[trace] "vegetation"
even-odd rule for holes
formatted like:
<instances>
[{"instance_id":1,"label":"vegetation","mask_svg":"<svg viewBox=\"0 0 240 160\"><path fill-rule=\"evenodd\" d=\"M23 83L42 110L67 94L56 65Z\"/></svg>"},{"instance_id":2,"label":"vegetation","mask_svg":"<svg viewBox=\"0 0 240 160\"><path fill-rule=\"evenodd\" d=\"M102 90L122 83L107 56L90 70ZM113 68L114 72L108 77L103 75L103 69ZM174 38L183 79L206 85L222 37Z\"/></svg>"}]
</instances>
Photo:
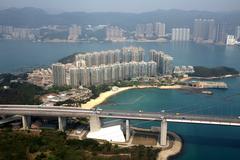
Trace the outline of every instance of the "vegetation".
<instances>
[{"instance_id":1,"label":"vegetation","mask_svg":"<svg viewBox=\"0 0 240 160\"><path fill-rule=\"evenodd\" d=\"M9 74L3 74L1 75L0 76L0 104L40 104L39 95L43 94L44 92L44 90L40 87L27 83L18 78L17 76Z\"/></svg>"},{"instance_id":2,"label":"vegetation","mask_svg":"<svg viewBox=\"0 0 240 160\"><path fill-rule=\"evenodd\" d=\"M74 53L74 54L67 56L59 60L58 62L65 64L69 63L73 63L75 61L75 57L77 54L81 54L81 53ZM85 53L82 53L82 55L83 54Z\"/></svg>"},{"instance_id":3,"label":"vegetation","mask_svg":"<svg viewBox=\"0 0 240 160\"><path fill-rule=\"evenodd\" d=\"M69 86L64 86L60 87L56 86L53 86L50 88L45 92L50 93L57 93L69 90L72 88Z\"/></svg>"},{"instance_id":4,"label":"vegetation","mask_svg":"<svg viewBox=\"0 0 240 160\"><path fill-rule=\"evenodd\" d=\"M68 100L57 102L56 101L55 106L62 106L63 105L72 107L73 106L81 106L81 104L85 103L90 100L88 99L84 100L80 100L68 99Z\"/></svg>"},{"instance_id":5,"label":"vegetation","mask_svg":"<svg viewBox=\"0 0 240 160\"><path fill-rule=\"evenodd\" d=\"M235 75L240 73L236 70L232 68L227 67L223 67L209 68L200 66L196 66L194 67L195 73L191 74L190 75L190 76L205 77L218 77L228 75Z\"/></svg>"},{"instance_id":6,"label":"vegetation","mask_svg":"<svg viewBox=\"0 0 240 160\"><path fill-rule=\"evenodd\" d=\"M136 86L140 85L140 82L138 81L120 81L113 83L114 86L121 87L125 87Z\"/></svg>"},{"instance_id":7,"label":"vegetation","mask_svg":"<svg viewBox=\"0 0 240 160\"><path fill-rule=\"evenodd\" d=\"M138 146L130 148L121 148L116 145L113 145L107 142L101 144L96 141L91 139L79 140L67 140L65 133L57 132L53 130L45 130L40 133L40 135L32 135L31 133L21 132L14 132L7 130L1 131L0 138L0 160L4 160L8 159L15 160L23 160L27 159L42 160L131 160L151 160L156 159L159 150L142 146Z\"/></svg>"},{"instance_id":8,"label":"vegetation","mask_svg":"<svg viewBox=\"0 0 240 160\"><path fill-rule=\"evenodd\" d=\"M104 85L92 86L88 88L92 91L93 96L91 97L93 98L97 98L100 94L100 93L108 91L112 88L108 86L110 85L102 84Z\"/></svg>"}]
</instances>

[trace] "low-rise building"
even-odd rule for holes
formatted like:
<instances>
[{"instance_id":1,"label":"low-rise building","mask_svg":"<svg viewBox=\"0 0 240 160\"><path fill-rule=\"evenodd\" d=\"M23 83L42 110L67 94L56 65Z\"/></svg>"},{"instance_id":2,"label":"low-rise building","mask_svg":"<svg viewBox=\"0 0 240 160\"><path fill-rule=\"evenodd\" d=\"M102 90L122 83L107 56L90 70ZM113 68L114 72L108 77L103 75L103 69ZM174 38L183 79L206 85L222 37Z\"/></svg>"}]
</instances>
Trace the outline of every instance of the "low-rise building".
<instances>
[{"instance_id":1,"label":"low-rise building","mask_svg":"<svg viewBox=\"0 0 240 160\"><path fill-rule=\"evenodd\" d=\"M30 73L28 73L27 82L28 80L28 82L41 87L51 86L53 82L53 77L52 70L49 68L45 69L38 69L34 70Z\"/></svg>"}]
</instances>

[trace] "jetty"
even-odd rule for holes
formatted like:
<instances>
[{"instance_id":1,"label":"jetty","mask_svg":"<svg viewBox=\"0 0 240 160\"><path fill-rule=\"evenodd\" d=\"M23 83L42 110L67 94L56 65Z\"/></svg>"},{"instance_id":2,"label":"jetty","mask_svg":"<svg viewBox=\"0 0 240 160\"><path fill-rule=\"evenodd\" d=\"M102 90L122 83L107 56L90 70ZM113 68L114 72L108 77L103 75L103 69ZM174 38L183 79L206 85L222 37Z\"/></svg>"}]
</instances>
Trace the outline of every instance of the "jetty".
<instances>
[{"instance_id":1,"label":"jetty","mask_svg":"<svg viewBox=\"0 0 240 160\"><path fill-rule=\"evenodd\" d=\"M192 82L192 86L197 88L206 89L227 89L228 87L226 83L224 82L214 82L202 81L198 81L196 82Z\"/></svg>"}]
</instances>

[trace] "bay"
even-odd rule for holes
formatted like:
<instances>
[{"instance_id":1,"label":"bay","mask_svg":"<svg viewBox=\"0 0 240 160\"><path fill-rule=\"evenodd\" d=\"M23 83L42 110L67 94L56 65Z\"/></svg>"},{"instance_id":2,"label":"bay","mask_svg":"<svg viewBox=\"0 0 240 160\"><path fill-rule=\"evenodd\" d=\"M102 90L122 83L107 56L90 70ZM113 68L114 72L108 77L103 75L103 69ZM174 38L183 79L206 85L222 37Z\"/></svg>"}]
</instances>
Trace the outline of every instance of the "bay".
<instances>
[{"instance_id":1,"label":"bay","mask_svg":"<svg viewBox=\"0 0 240 160\"><path fill-rule=\"evenodd\" d=\"M229 85L229 90L211 90L215 93L212 96L194 93L187 91L170 90L150 89L136 89L123 92L110 98L103 104L98 106L105 110L127 110L138 111L138 110L154 112L160 112L163 110L168 113L204 114L208 115L227 116L232 116L237 118L240 114L240 78L232 78L223 80ZM240 143L240 128L238 127L210 125L192 124L168 123L169 127L168 130L173 131L180 135L183 139L184 143L183 151L179 156L173 159L180 160L220 160L224 160L228 159L235 160L239 159ZM131 121L130 124L134 126L150 128L152 126L160 126L160 123L143 121Z\"/></svg>"}]
</instances>

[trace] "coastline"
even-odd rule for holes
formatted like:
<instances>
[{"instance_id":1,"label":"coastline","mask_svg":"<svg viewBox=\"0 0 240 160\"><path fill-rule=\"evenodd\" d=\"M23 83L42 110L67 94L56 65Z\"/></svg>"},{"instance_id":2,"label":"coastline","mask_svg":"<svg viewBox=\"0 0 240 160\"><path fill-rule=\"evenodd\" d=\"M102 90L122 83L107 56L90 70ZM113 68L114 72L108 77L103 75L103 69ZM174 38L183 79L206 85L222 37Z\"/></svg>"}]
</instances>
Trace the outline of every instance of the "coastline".
<instances>
[{"instance_id":1,"label":"coastline","mask_svg":"<svg viewBox=\"0 0 240 160\"><path fill-rule=\"evenodd\" d=\"M86 103L81 105L81 108L84 109L91 109L102 103L107 99L112 96L119 93L130 89L134 89L136 87L120 87L122 88L118 88L117 90L112 90L101 93L96 99L92 99Z\"/></svg>"},{"instance_id":2,"label":"coastline","mask_svg":"<svg viewBox=\"0 0 240 160\"><path fill-rule=\"evenodd\" d=\"M188 77L191 79L206 80L216 80L230 78L240 77L240 74L231 74L233 75L229 74L231 75L227 75L216 77L198 77L194 76Z\"/></svg>"},{"instance_id":3,"label":"coastline","mask_svg":"<svg viewBox=\"0 0 240 160\"><path fill-rule=\"evenodd\" d=\"M158 156L157 159L158 160L166 160L171 159L171 158L180 154L182 150L183 146L183 142L180 136L173 132L169 132L167 133L174 137L173 145L172 148L168 149L164 149L160 151Z\"/></svg>"},{"instance_id":4,"label":"coastline","mask_svg":"<svg viewBox=\"0 0 240 160\"><path fill-rule=\"evenodd\" d=\"M172 89L181 89L185 87L181 85L165 86L151 86L145 85L141 85L139 86L122 87L121 87L116 90L112 90L101 93L96 99L92 99L90 100L86 103L81 105L81 108L84 109L91 109L97 106L98 105L99 105L105 101L109 98L115 95L124 91L130 90L133 89L140 89L151 88L155 88L167 90Z\"/></svg>"}]
</instances>

